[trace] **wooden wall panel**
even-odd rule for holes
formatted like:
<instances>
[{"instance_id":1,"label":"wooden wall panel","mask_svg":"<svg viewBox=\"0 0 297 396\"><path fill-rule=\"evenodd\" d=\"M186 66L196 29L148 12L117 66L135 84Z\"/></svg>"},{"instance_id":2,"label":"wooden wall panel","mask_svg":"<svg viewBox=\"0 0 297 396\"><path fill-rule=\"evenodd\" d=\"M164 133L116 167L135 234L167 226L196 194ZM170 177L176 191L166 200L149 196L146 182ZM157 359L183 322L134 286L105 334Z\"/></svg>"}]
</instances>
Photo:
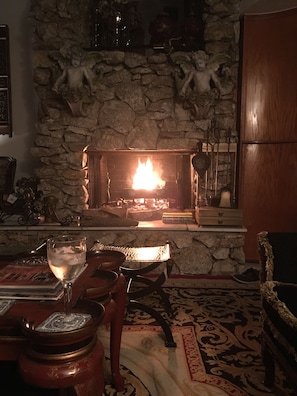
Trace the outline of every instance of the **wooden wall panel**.
<instances>
[{"instance_id":1,"label":"wooden wall panel","mask_svg":"<svg viewBox=\"0 0 297 396\"><path fill-rule=\"evenodd\" d=\"M244 224L247 228L245 240L245 252L247 261L258 261L257 234L261 230L274 231L297 231L297 225L297 48L297 8L281 12L257 15L245 15L243 23L243 38L241 96L239 187L238 201L239 207L243 210Z\"/></svg>"},{"instance_id":2,"label":"wooden wall panel","mask_svg":"<svg viewBox=\"0 0 297 396\"><path fill-rule=\"evenodd\" d=\"M243 211L243 223L247 228L247 234L245 242L245 253L247 261L254 261L258 259L256 238L258 232L266 230L269 231L297 231L297 144L287 143L283 144L245 144L241 146L241 160L244 164L241 175L242 193L239 206Z\"/></svg>"},{"instance_id":3,"label":"wooden wall panel","mask_svg":"<svg viewBox=\"0 0 297 396\"><path fill-rule=\"evenodd\" d=\"M242 88L241 135L242 141L297 141L297 20L297 9L284 12L253 16L249 15L244 17L243 27L244 31L243 36Z\"/></svg>"}]
</instances>

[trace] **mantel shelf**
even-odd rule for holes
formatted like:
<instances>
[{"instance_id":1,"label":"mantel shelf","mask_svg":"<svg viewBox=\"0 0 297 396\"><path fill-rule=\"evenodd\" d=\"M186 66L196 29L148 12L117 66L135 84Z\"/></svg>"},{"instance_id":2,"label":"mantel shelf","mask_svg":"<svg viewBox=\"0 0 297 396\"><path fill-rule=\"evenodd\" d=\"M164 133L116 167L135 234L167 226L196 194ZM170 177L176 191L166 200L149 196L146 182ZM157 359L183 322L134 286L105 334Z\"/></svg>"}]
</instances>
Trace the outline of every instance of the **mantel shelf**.
<instances>
[{"instance_id":1,"label":"mantel shelf","mask_svg":"<svg viewBox=\"0 0 297 396\"><path fill-rule=\"evenodd\" d=\"M0 225L0 231L69 231L93 231L97 230L102 231L123 231L127 230L152 231L180 231L203 232L212 232L235 233L244 233L247 231L245 227L206 226L199 226L196 224L165 224L160 220L155 221L143 221L139 222L138 226L121 227L93 226L73 226L51 225L47 224L32 226L28 225L26 226L22 226L15 224L8 224L10 223Z\"/></svg>"}]
</instances>

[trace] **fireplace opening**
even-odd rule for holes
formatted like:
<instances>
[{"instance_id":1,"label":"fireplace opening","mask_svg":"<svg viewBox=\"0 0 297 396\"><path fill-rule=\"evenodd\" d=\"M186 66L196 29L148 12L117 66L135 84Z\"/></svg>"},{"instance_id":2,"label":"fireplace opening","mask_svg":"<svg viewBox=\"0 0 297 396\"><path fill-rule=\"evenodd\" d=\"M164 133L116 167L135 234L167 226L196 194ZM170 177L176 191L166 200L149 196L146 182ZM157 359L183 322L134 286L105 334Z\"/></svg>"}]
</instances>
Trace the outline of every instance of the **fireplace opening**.
<instances>
[{"instance_id":1,"label":"fireplace opening","mask_svg":"<svg viewBox=\"0 0 297 396\"><path fill-rule=\"evenodd\" d=\"M149 212L161 216L165 210L186 210L194 208L194 172L191 163L193 152L179 150L107 150L105 151L88 151L89 203L89 208L99 208L103 206L124 206L128 208L129 215L133 217L140 213Z\"/></svg>"}]
</instances>

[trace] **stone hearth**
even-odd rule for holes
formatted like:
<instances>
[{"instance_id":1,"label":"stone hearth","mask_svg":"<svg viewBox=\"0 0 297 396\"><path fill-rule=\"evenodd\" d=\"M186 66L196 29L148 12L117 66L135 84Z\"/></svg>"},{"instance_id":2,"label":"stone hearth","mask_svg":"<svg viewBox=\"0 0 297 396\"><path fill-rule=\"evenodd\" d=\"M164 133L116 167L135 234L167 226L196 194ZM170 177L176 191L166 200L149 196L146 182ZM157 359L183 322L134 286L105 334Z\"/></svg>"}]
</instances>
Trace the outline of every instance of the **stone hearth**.
<instances>
[{"instance_id":1,"label":"stone hearth","mask_svg":"<svg viewBox=\"0 0 297 396\"><path fill-rule=\"evenodd\" d=\"M245 259L243 251L245 228L199 227L195 224L185 224L171 225L158 222L139 223L138 227L89 227L33 226L24 227L7 225L0 227L0 254L7 253L8 249L14 253L34 248L51 235L63 234L86 235L89 249L96 239L105 245L126 246L155 246L163 244L169 241L171 246L172 256L177 264L172 274L195 275L199 274L217 276L224 275L233 275L242 272L245 268Z\"/></svg>"}]
</instances>

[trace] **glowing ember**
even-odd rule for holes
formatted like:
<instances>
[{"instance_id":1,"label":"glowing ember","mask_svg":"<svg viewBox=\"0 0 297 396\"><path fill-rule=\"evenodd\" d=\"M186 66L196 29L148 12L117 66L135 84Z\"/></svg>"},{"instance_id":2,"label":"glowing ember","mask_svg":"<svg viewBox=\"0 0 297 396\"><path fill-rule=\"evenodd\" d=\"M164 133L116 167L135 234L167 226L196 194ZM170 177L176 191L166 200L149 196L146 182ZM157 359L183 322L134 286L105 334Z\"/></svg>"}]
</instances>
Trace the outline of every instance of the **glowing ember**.
<instances>
[{"instance_id":1,"label":"glowing ember","mask_svg":"<svg viewBox=\"0 0 297 396\"><path fill-rule=\"evenodd\" d=\"M150 159L148 159L143 163L139 158L138 163L138 167L135 174L133 178L132 188L136 190L141 190L139 189L148 190L153 190L159 188L164 188L166 182L162 180L160 174L153 169L153 165Z\"/></svg>"}]
</instances>

